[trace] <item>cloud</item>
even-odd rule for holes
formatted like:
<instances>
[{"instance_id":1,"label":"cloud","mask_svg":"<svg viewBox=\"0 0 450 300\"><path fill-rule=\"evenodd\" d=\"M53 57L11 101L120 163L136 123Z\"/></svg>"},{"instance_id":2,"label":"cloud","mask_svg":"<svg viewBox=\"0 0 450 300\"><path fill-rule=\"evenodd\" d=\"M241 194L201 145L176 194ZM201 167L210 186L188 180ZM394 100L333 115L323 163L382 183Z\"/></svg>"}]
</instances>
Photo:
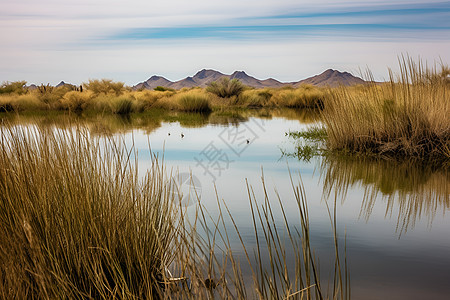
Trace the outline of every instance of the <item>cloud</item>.
<instances>
[{"instance_id":1,"label":"cloud","mask_svg":"<svg viewBox=\"0 0 450 300\"><path fill-rule=\"evenodd\" d=\"M387 66L395 65L397 55L406 52L432 60L441 57L445 61L449 61L450 45L450 1L429 3L423 0L370 1L348 0L344 1L320 0L315 1L295 0L232 0L224 1L202 0L173 0L159 1L137 0L124 1L114 0L41 0L0 0L0 35L2 39L0 43L0 81L25 79L31 82L58 82L63 79L69 82L81 82L91 78L111 78L133 84L155 73L177 80L192 74L202 68L214 68L230 73L237 69L244 70L257 77L262 78L272 76L283 81L296 80L316 74L330 67L356 72L358 67L375 66L374 72L383 76Z\"/></svg>"},{"instance_id":2,"label":"cloud","mask_svg":"<svg viewBox=\"0 0 450 300\"><path fill-rule=\"evenodd\" d=\"M292 12L288 14L268 15L245 18L233 18L219 25L213 22L196 26L189 24L182 26L159 26L127 28L105 37L105 39L120 40L173 39L207 38L224 39L228 40L234 39L297 38L314 36L321 37L348 36L348 37L385 38L419 39L426 38L449 39L450 21L450 2L434 3L398 4L363 6L344 6L326 10L303 12Z\"/></svg>"}]
</instances>

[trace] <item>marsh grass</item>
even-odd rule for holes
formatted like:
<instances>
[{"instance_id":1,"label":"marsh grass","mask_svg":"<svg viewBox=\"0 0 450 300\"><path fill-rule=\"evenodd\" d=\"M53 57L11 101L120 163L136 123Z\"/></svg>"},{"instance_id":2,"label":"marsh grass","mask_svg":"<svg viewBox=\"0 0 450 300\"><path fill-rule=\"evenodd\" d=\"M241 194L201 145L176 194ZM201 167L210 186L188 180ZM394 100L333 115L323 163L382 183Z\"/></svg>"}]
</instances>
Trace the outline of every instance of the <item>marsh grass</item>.
<instances>
[{"instance_id":1,"label":"marsh grass","mask_svg":"<svg viewBox=\"0 0 450 300\"><path fill-rule=\"evenodd\" d=\"M216 95L217 96L223 98L229 98L234 96L238 96L245 90L245 86L242 83L242 82L235 78L231 79L227 77L223 77L216 81L212 82L207 86L206 91Z\"/></svg>"},{"instance_id":2,"label":"marsh grass","mask_svg":"<svg viewBox=\"0 0 450 300\"><path fill-rule=\"evenodd\" d=\"M154 157L150 169L144 174L138 174L137 153L133 149L127 149L119 139L92 137L84 128L68 126L63 130L52 127L21 127L3 123L1 129L0 176L0 226L2 233L0 240L0 296L5 299L24 298L54 298L137 299L148 298L181 299L238 298L288 299L295 298L320 299L327 298L340 299L349 298L347 275L335 272L335 286L328 292L322 287L317 262L310 241L309 221L305 192L301 182L292 185L300 217L293 223L288 222L283 207L283 201L278 194L278 209L282 213L284 226L279 226L274 217L275 206L270 203L264 182L263 187L265 194L263 202L258 202L251 186L247 185L255 237L257 241L256 250L248 247L225 203L217 199L219 215L210 216L199 201L194 215L188 215L186 210L177 200L172 179ZM245 261L240 261L235 254L225 223L227 218L231 221L245 253ZM287 249L291 249L295 256L293 264L288 264ZM251 268L250 282L243 275L243 268ZM336 265L340 265L340 256L336 247Z\"/></svg>"},{"instance_id":3,"label":"marsh grass","mask_svg":"<svg viewBox=\"0 0 450 300\"><path fill-rule=\"evenodd\" d=\"M276 93L273 94L271 101L276 105L281 107L298 108L323 108L327 100L328 96L328 92L324 89L316 87L309 85L302 85L298 88L294 89L278 89Z\"/></svg>"},{"instance_id":4,"label":"marsh grass","mask_svg":"<svg viewBox=\"0 0 450 300\"><path fill-rule=\"evenodd\" d=\"M2 127L1 176L2 190L0 203L2 212L0 218L2 233L0 252L2 267L1 294L6 298L27 298L31 297L58 298L96 298L151 297L166 264L171 260L169 246L175 233L173 208L168 196L169 191L162 175L162 170L156 163L143 181L138 183L137 173L130 159L132 154L122 146L111 141L102 144L99 139L91 139L85 130L64 131L45 129L22 129L18 127Z\"/></svg>"},{"instance_id":5,"label":"marsh grass","mask_svg":"<svg viewBox=\"0 0 450 300\"><path fill-rule=\"evenodd\" d=\"M438 67L428 68L421 62L416 63L410 57L400 57L399 62L401 70L399 76L390 71L390 82L383 84L375 84L369 71L367 76L372 83L359 89L341 88L331 90L331 97L326 106L322 116L327 129L328 141L328 148L334 149L373 154L378 156L401 157L406 156L440 162L450 161L450 123L448 119L450 112L450 87ZM444 65L442 69L447 70Z\"/></svg>"},{"instance_id":6,"label":"marsh grass","mask_svg":"<svg viewBox=\"0 0 450 300\"><path fill-rule=\"evenodd\" d=\"M189 92L181 93L176 96L180 111L195 112L207 112L211 111L210 99L207 94L201 92L191 91Z\"/></svg>"},{"instance_id":7,"label":"marsh grass","mask_svg":"<svg viewBox=\"0 0 450 300\"><path fill-rule=\"evenodd\" d=\"M289 152L281 148L282 155L288 157L295 157L301 160L306 161L310 161L312 157L324 155L328 152L325 145L326 144L327 136L326 128L315 125L309 127L305 130L301 131L290 131L285 133L285 137L286 136L294 140L296 144L294 152Z\"/></svg>"},{"instance_id":8,"label":"marsh grass","mask_svg":"<svg viewBox=\"0 0 450 300\"><path fill-rule=\"evenodd\" d=\"M258 90L253 89L249 90L246 90L241 93L236 99L236 101L235 105L238 105L244 107L251 107L249 108L258 107L256 108L264 107L268 106L273 93L274 92L269 89L262 89Z\"/></svg>"},{"instance_id":9,"label":"marsh grass","mask_svg":"<svg viewBox=\"0 0 450 300\"><path fill-rule=\"evenodd\" d=\"M88 92L81 93L77 91L71 91L64 94L64 95L60 101L61 107L63 109L68 110L74 112L81 112L86 109L89 105L93 97L92 93L88 91Z\"/></svg>"}]
</instances>

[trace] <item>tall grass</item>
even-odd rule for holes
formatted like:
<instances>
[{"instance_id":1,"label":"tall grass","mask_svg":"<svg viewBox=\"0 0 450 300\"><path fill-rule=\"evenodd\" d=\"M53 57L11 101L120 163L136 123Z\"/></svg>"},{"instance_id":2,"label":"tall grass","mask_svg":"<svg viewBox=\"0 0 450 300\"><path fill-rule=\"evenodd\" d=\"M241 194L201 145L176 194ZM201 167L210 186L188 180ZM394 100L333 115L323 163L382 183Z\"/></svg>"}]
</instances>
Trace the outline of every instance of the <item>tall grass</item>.
<instances>
[{"instance_id":1,"label":"tall grass","mask_svg":"<svg viewBox=\"0 0 450 300\"><path fill-rule=\"evenodd\" d=\"M170 190L164 180L161 167L155 164L142 182L138 182L138 174L130 158L132 154L119 144L109 141L102 143L97 139L91 139L85 130L61 131L46 129L25 129L18 127L2 127L1 136L0 180L1 184L0 221L2 232L0 247L0 294L5 298L14 299L23 298L149 298L154 294L165 268L171 261L171 246L176 232L174 208L169 196Z\"/></svg>"},{"instance_id":2,"label":"tall grass","mask_svg":"<svg viewBox=\"0 0 450 300\"><path fill-rule=\"evenodd\" d=\"M448 161L450 157L450 123L448 119L450 112L450 87L447 80L443 75L446 69L445 65L441 71L437 68L428 68L421 62L416 63L410 57L402 57L399 61L401 73L397 76L390 70L390 82L383 84L372 83L359 90L344 88L335 89L331 91L332 96L328 102L323 113L323 121L326 125L328 137L328 148L333 149L341 149L353 152L361 152L398 157L412 157L442 161ZM369 71L368 78L372 78Z\"/></svg>"},{"instance_id":3,"label":"tall grass","mask_svg":"<svg viewBox=\"0 0 450 300\"><path fill-rule=\"evenodd\" d=\"M207 112L211 111L210 99L209 99L208 95L201 93L190 92L186 92L178 95L177 99L180 109L180 110L184 111L195 112Z\"/></svg>"},{"instance_id":4,"label":"tall grass","mask_svg":"<svg viewBox=\"0 0 450 300\"><path fill-rule=\"evenodd\" d=\"M242 82L235 78L231 79L227 77L223 77L216 81L212 82L208 85L206 89L207 91L216 95L219 97L224 98L228 98L234 96L238 96L244 91L245 87L242 83Z\"/></svg>"},{"instance_id":5,"label":"tall grass","mask_svg":"<svg viewBox=\"0 0 450 300\"><path fill-rule=\"evenodd\" d=\"M272 102L276 104L277 106L295 108L323 108L325 103L328 96L326 90L309 85L303 85L296 89L279 89L272 97Z\"/></svg>"},{"instance_id":6,"label":"tall grass","mask_svg":"<svg viewBox=\"0 0 450 300\"><path fill-rule=\"evenodd\" d=\"M93 298L97 299L130 298L161 298L206 299L211 297L244 299L253 298L275 299L307 298L348 298L347 276L337 272L335 278L338 284L328 293L322 286L317 262L311 246L307 204L303 186L293 184L294 198L299 208L299 219L293 224L289 223L284 211L281 197L277 199L284 224L281 228L274 217L275 208L271 205L266 191L263 203L258 203L251 186L247 186L257 247L253 249L246 243L225 204L218 201L219 214L215 217L210 216L199 202L195 215L190 215L178 204L172 180L165 176L166 172L156 159L143 178L138 175L136 153L111 139L91 138L86 130L71 126L64 130L49 128L12 126L4 123L1 129L0 176L0 226L2 233L0 240L0 296L5 299L26 298ZM242 244L242 250L245 255L245 260L240 262L230 241L231 229L226 229L225 221L229 217ZM242 269L251 269L251 279L245 277ZM293 259L287 257L289 248L294 255ZM340 256L336 247L337 265Z\"/></svg>"}]
</instances>

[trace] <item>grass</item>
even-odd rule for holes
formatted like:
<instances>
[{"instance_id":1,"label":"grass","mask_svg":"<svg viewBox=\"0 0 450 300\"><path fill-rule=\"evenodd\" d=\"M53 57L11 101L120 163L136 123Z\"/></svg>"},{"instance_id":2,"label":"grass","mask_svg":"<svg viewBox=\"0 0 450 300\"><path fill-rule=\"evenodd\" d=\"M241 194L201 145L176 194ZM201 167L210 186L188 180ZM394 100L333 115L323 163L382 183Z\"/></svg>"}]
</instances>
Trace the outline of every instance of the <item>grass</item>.
<instances>
[{"instance_id":1,"label":"grass","mask_svg":"<svg viewBox=\"0 0 450 300\"><path fill-rule=\"evenodd\" d=\"M288 157L297 157L299 160L310 161L312 157L324 155L326 153L326 149L325 144L327 139L327 135L326 128L322 127L315 126L311 126L307 129L302 131L290 131L285 133L285 135L292 139L296 141L295 151L291 152L281 149L282 155Z\"/></svg>"},{"instance_id":2,"label":"grass","mask_svg":"<svg viewBox=\"0 0 450 300\"><path fill-rule=\"evenodd\" d=\"M173 204L168 196L169 190L162 175L162 170L156 163L143 181L138 183L138 176L130 160L132 153L111 142L102 143L97 139L91 139L85 131L76 128L68 131L50 131L50 129L28 130L18 127L2 127L1 172L1 221L2 235L0 249L1 273L0 294L6 298L107 298L152 297L165 266L171 262L170 247L176 232Z\"/></svg>"},{"instance_id":3,"label":"grass","mask_svg":"<svg viewBox=\"0 0 450 300\"><path fill-rule=\"evenodd\" d=\"M159 87L154 90L142 90L132 91L122 83L106 79L98 80L91 80L83 85L81 89L71 85L66 85L58 87L47 86L43 85L34 90L26 89L25 82L5 83L3 91L0 95L0 112L13 112L63 110L80 114L86 111L101 113L115 113L120 114L139 113L156 108L193 112L203 112L233 108L313 108L321 107L325 93L323 89L314 88L310 86L303 86L297 89L272 89L268 88L262 89L255 89L245 88L240 81L225 78L212 84L206 88L184 88L180 90L167 89Z\"/></svg>"},{"instance_id":4,"label":"grass","mask_svg":"<svg viewBox=\"0 0 450 300\"><path fill-rule=\"evenodd\" d=\"M195 112L207 112L211 111L210 99L207 95L193 91L189 92L177 94L177 99L180 111Z\"/></svg>"},{"instance_id":5,"label":"grass","mask_svg":"<svg viewBox=\"0 0 450 300\"><path fill-rule=\"evenodd\" d=\"M296 108L323 108L326 102L328 97L328 93L326 89L319 88L309 85L303 85L296 89L280 89L277 93L273 95L272 100L275 105L283 107Z\"/></svg>"},{"instance_id":6,"label":"grass","mask_svg":"<svg viewBox=\"0 0 450 300\"><path fill-rule=\"evenodd\" d=\"M219 97L224 98L229 98L234 96L238 96L244 91L245 87L238 79L230 79L227 77L222 77L217 81L211 82L206 89L209 92L214 94Z\"/></svg>"},{"instance_id":7,"label":"grass","mask_svg":"<svg viewBox=\"0 0 450 300\"><path fill-rule=\"evenodd\" d=\"M137 154L119 141L92 137L84 128L68 126L63 130L52 127L32 127L15 126L4 123L1 128L0 177L0 226L2 233L0 240L0 295L4 298L85 298L106 299L177 298L190 299L228 298L246 299L256 297L265 299L316 298L344 299L349 297L348 276L341 272L338 238L335 234L336 254L335 287L328 292L322 287L317 262L310 242L309 219L305 192L301 182L292 185L299 213L298 221L289 224L284 211L281 198L276 199L276 206L270 202L266 191L263 203L258 202L251 186L247 186L257 248L249 249L225 203L218 200L219 215L212 217L198 202L196 214L190 215L179 205L173 191L173 182L157 159L153 159L150 169L141 177L137 169ZM234 253L225 224L228 217L240 239L245 261L239 261ZM277 207L283 217L283 227L274 219L274 212ZM295 253L294 264L288 264L287 249ZM249 282L242 273L242 268L249 268L252 274Z\"/></svg>"},{"instance_id":8,"label":"grass","mask_svg":"<svg viewBox=\"0 0 450 300\"><path fill-rule=\"evenodd\" d=\"M394 157L409 157L449 164L450 156L450 123L448 119L450 112L450 86L444 71L449 69L444 65L440 71L437 67L432 69L426 68L422 62L417 63L407 57L402 57L399 61L401 70L399 76L390 71L390 82L383 84L372 83L358 89L340 88L332 90L330 98L322 114L323 122L326 126L328 139L326 144L330 150L344 150L350 152L364 153L372 155Z\"/></svg>"}]
</instances>

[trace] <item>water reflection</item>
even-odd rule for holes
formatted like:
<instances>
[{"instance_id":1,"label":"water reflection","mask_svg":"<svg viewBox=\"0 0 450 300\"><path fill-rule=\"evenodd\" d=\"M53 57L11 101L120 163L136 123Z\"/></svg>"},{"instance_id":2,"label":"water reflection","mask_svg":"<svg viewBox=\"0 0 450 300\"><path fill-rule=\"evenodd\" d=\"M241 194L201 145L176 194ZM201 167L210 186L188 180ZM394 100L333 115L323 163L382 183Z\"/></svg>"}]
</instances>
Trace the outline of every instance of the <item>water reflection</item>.
<instances>
[{"instance_id":1,"label":"water reflection","mask_svg":"<svg viewBox=\"0 0 450 300\"><path fill-rule=\"evenodd\" d=\"M422 217L426 217L430 227L437 213L444 214L450 207L450 180L448 168L438 168L409 161L398 162L365 158L333 157L327 157L322 160L320 168L324 183L323 187L325 199L335 194L346 200L348 190L359 185L365 188L361 206L360 216L368 222L376 202L381 200L385 202L386 207L385 216L391 216L398 210L396 230L400 235L413 228L418 220Z\"/></svg>"},{"instance_id":2,"label":"water reflection","mask_svg":"<svg viewBox=\"0 0 450 300\"><path fill-rule=\"evenodd\" d=\"M178 122L182 127L193 128L203 127L209 124L218 125L237 125L241 123L246 122L253 117L268 119L283 117L288 120L297 120L303 123L309 123L317 121L319 117L318 112L313 110L285 109L263 109L248 109L242 110L230 109L220 110L208 113L193 113L155 109L149 110L144 113L139 113L126 115L104 114L91 114L87 113L79 114L62 113L55 112L21 115L13 113L0 113L0 120L6 120L14 124L46 126L53 126L58 128L65 129L75 125L86 127L90 130L91 134L98 135L109 135L129 132L136 129L142 130L148 134L161 127L164 122Z\"/></svg>"}]
</instances>

